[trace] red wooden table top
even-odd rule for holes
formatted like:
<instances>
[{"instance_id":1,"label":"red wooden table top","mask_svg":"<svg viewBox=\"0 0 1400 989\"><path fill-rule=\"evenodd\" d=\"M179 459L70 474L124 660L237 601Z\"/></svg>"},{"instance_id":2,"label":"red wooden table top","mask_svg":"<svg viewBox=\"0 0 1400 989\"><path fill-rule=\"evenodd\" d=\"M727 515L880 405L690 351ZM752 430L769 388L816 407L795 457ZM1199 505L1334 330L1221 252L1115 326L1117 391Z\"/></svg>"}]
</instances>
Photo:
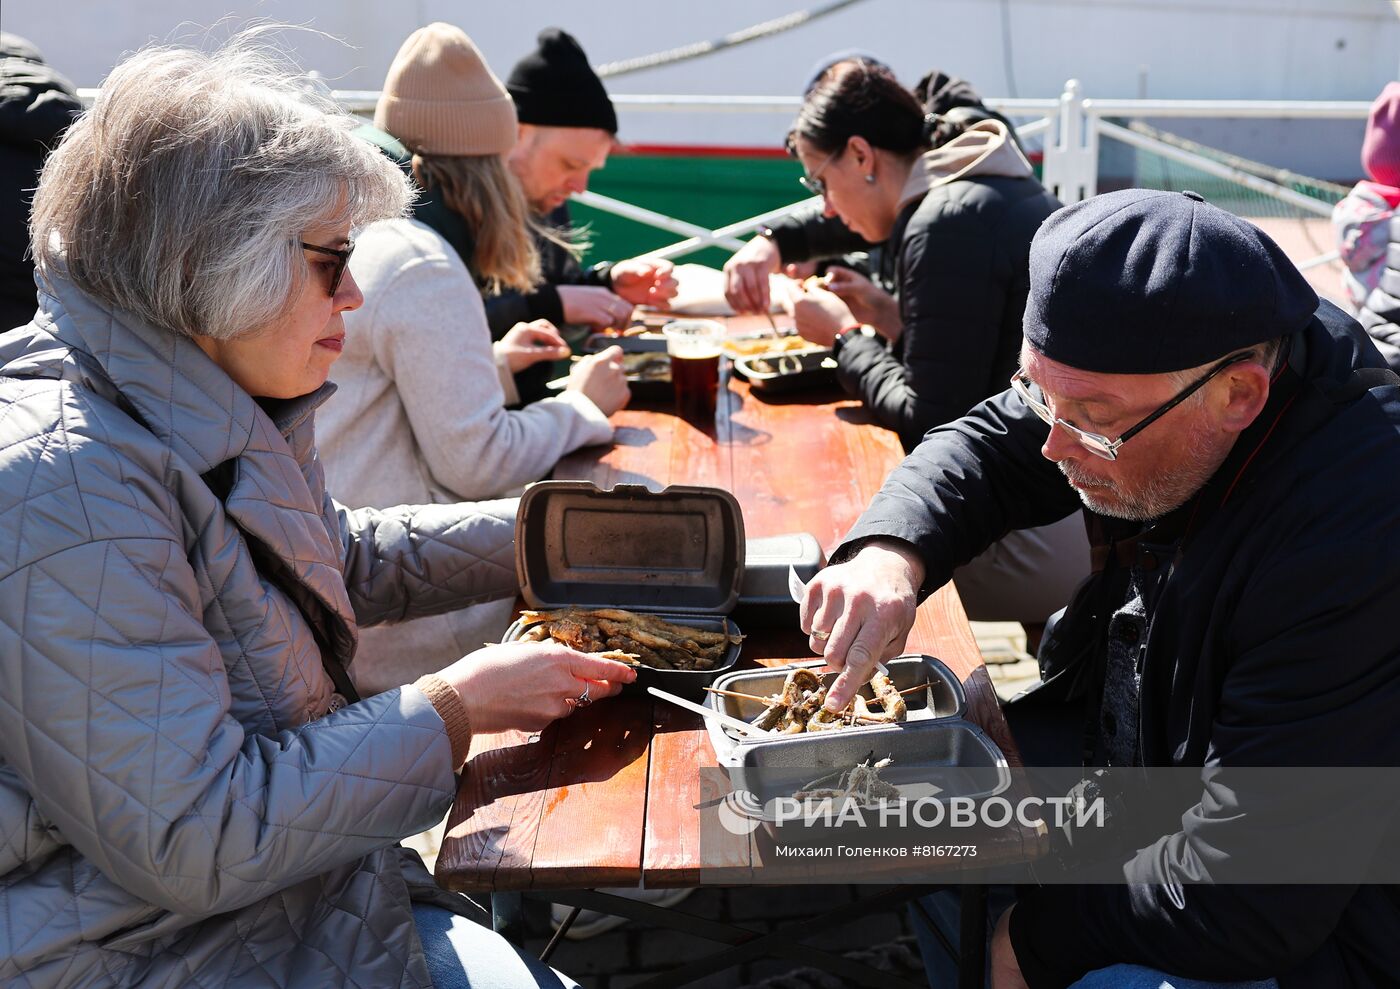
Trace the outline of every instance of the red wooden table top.
<instances>
[{"instance_id":1,"label":"red wooden table top","mask_svg":"<svg viewBox=\"0 0 1400 989\"><path fill-rule=\"evenodd\" d=\"M466 891L582 888L644 884L649 887L696 885L700 875L698 780L700 769L717 765L702 719L648 696L616 697L582 710L535 735L515 732L475 737L437 862L436 880L447 888ZM712 434L673 416L668 405L625 409L614 415L615 446L581 449L559 462L555 478L587 479L606 489L620 483L709 485L730 490L741 504L747 537L810 531L829 554L904 455L894 433L873 424L858 402L832 390L767 400L751 394L744 380L727 373ZM956 593L950 584L929 598L920 609L905 651L938 655L963 682L970 716L999 745L1013 767L1020 761ZM815 658L796 629L750 629L739 665L778 665Z\"/></svg>"}]
</instances>

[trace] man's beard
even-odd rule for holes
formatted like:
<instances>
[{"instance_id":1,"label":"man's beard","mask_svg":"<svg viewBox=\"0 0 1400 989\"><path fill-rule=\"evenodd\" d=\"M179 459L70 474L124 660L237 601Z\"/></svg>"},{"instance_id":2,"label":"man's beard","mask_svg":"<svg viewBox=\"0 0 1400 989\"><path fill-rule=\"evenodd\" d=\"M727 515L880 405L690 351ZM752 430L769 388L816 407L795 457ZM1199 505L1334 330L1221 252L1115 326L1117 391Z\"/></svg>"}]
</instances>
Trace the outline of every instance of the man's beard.
<instances>
[{"instance_id":1,"label":"man's beard","mask_svg":"<svg viewBox=\"0 0 1400 989\"><path fill-rule=\"evenodd\" d=\"M1084 505L1100 515L1136 521L1146 521L1160 518L1184 504L1202 488L1224 460L1212 447L1205 430L1196 430L1190 435L1188 443L1171 471L1151 478L1139 486L1126 488L1118 483L1092 476L1079 470L1077 462L1059 461L1057 466L1069 480L1096 486L1098 490L1074 488ZM1111 493L1112 500L1105 499L1102 493Z\"/></svg>"}]
</instances>

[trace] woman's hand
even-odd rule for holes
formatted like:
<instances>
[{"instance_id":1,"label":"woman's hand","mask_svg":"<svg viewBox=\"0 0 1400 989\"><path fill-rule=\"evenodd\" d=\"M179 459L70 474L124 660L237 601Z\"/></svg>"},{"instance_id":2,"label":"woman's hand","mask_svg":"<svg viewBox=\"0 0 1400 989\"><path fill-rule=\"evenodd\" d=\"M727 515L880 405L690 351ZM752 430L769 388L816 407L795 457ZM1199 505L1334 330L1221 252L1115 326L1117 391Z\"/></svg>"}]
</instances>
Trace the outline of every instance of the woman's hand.
<instances>
[{"instance_id":1,"label":"woman's hand","mask_svg":"<svg viewBox=\"0 0 1400 989\"><path fill-rule=\"evenodd\" d=\"M756 236L748 241L726 261L723 268L725 298L737 313L767 313L771 306L769 275L778 272L781 266L780 252L776 244L768 237Z\"/></svg>"},{"instance_id":2,"label":"woman's hand","mask_svg":"<svg viewBox=\"0 0 1400 989\"><path fill-rule=\"evenodd\" d=\"M673 274L674 267L671 261L660 259L634 258L617 262L611 267L610 277L612 290L622 298L636 305L648 305L660 308L674 296L678 289L678 283Z\"/></svg>"},{"instance_id":3,"label":"woman's hand","mask_svg":"<svg viewBox=\"0 0 1400 989\"><path fill-rule=\"evenodd\" d=\"M575 285L561 285L556 288L562 304L564 321L569 324L590 326L597 328L628 326L635 305L606 288L601 286Z\"/></svg>"},{"instance_id":4,"label":"woman's hand","mask_svg":"<svg viewBox=\"0 0 1400 989\"><path fill-rule=\"evenodd\" d=\"M894 341L899 337L902 326L897 300L870 279L852 270L834 265L827 272L826 287L845 302L856 321L873 326L887 340Z\"/></svg>"},{"instance_id":5,"label":"woman's hand","mask_svg":"<svg viewBox=\"0 0 1400 989\"><path fill-rule=\"evenodd\" d=\"M467 655L437 674L455 689L466 708L472 733L488 733L508 730L539 731L551 722L572 712L586 688L589 702L616 695L623 684L634 681L637 673L627 664L586 654L553 642L517 642L485 647Z\"/></svg>"},{"instance_id":6,"label":"woman's hand","mask_svg":"<svg viewBox=\"0 0 1400 989\"><path fill-rule=\"evenodd\" d=\"M830 347L836 335L843 330L860 324L846 304L838 295L813 284L809 289L795 286L789 292L787 307L793 317L797 331L804 338L819 346Z\"/></svg>"},{"instance_id":7,"label":"woman's hand","mask_svg":"<svg viewBox=\"0 0 1400 989\"><path fill-rule=\"evenodd\" d=\"M604 415L611 415L627 405L630 398L630 391L621 362L623 351L615 344L596 354L584 356L571 368L566 390L579 392L592 401Z\"/></svg>"},{"instance_id":8,"label":"woman's hand","mask_svg":"<svg viewBox=\"0 0 1400 989\"><path fill-rule=\"evenodd\" d=\"M515 374L542 361L562 360L570 355L570 349L555 326L547 320L541 319L527 323L522 322L515 325L498 341L493 344L493 351L499 356L503 356L510 373Z\"/></svg>"}]
</instances>

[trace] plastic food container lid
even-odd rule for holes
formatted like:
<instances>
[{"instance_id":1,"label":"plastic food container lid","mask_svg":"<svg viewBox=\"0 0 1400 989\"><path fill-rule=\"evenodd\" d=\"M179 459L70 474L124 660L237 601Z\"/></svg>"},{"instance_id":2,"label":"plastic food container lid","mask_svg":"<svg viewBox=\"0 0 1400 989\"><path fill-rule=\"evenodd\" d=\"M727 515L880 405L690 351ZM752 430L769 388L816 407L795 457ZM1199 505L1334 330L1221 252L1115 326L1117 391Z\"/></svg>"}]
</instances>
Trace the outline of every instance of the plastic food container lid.
<instances>
[{"instance_id":1,"label":"plastic food container lid","mask_svg":"<svg viewBox=\"0 0 1400 989\"><path fill-rule=\"evenodd\" d=\"M606 490L582 481L543 481L529 487L520 499L515 529L515 563L522 594L532 609L554 609L573 606L705 614L727 614L737 602L744 574L745 540L741 509L731 493L714 487L673 486L656 493L641 485L622 485Z\"/></svg>"}]
</instances>

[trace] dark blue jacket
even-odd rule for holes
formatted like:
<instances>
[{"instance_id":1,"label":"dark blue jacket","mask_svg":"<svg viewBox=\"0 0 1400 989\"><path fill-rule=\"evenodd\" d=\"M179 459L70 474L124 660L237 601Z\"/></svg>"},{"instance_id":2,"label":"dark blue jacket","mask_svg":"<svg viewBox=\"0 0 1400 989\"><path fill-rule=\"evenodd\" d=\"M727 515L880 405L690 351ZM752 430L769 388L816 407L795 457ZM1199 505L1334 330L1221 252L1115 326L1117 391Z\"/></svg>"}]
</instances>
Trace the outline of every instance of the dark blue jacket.
<instances>
[{"instance_id":1,"label":"dark blue jacket","mask_svg":"<svg viewBox=\"0 0 1400 989\"><path fill-rule=\"evenodd\" d=\"M1017 957L1032 989L1066 986L1089 971L1122 962L1143 964L1184 976L1221 981L1277 977L1283 987L1395 986L1400 972L1400 890L1382 885L1251 886L1190 884L1188 877L1211 874L1212 864L1246 857L1260 834L1278 823L1257 812L1258 797L1232 767L1400 766L1400 387L1352 371L1384 366L1359 325L1325 302L1271 392L1269 403L1198 497L1155 612L1142 658L1140 749L1145 766L1217 767L1211 798L1186 812L1182 829L1148 844L1122 865L1129 877L1157 868L1183 882L1040 887L1021 895L1010 928ZM932 431L889 479L832 559L844 559L869 537L895 537L917 546L928 566L927 593L1010 529L1045 525L1079 509L1078 498L1054 465L1038 452L1048 429L1009 390L982 403L964 418ZM1097 616L1073 605L1042 654L1043 690L1069 701L1103 687L1092 656L1056 648ZM1371 845L1367 861L1393 854L1393 846ZM1365 833L1396 832L1391 819Z\"/></svg>"}]
</instances>

